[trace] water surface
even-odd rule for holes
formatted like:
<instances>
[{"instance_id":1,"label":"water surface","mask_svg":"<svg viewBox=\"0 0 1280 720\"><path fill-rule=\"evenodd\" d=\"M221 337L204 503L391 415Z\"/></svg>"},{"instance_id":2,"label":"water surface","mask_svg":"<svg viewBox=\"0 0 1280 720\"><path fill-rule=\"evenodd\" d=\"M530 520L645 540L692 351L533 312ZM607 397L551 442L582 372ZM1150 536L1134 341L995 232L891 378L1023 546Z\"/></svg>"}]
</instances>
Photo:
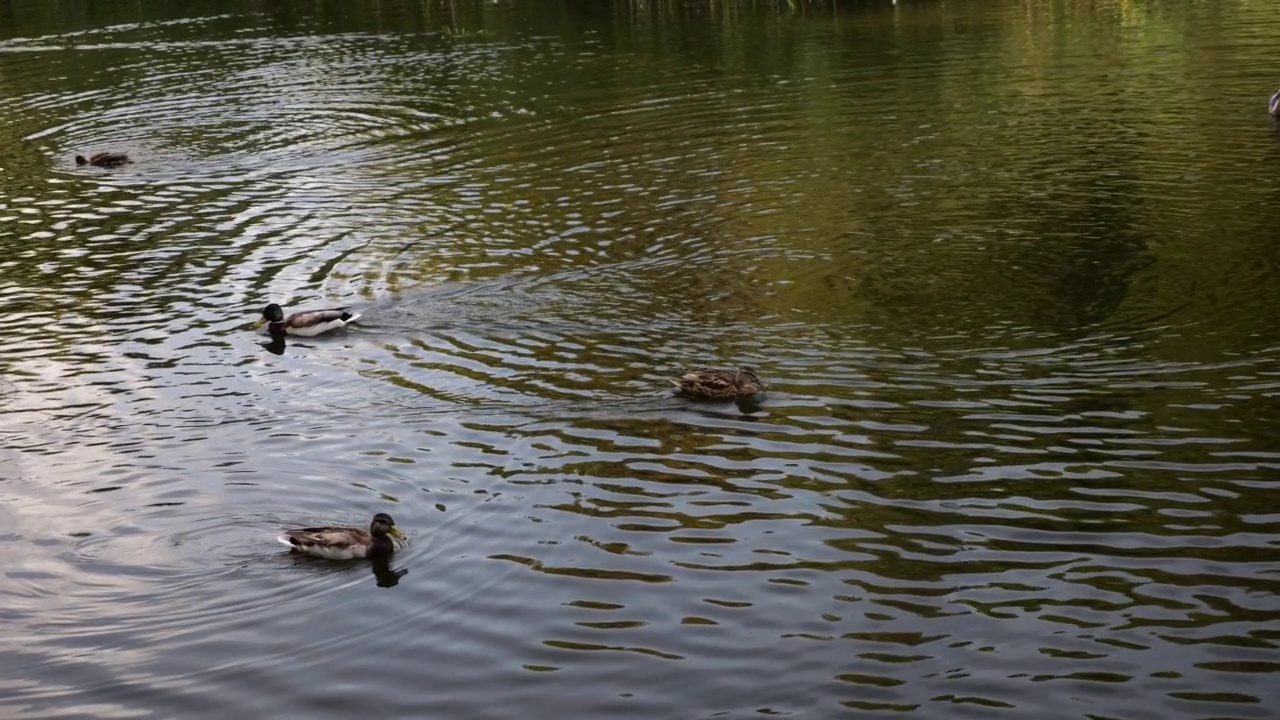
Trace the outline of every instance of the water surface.
<instances>
[{"instance_id":1,"label":"water surface","mask_svg":"<svg viewBox=\"0 0 1280 720\"><path fill-rule=\"evenodd\" d=\"M0 370L0 714L7 718L567 717L1273 718L1280 631L1277 471L1280 467L1280 266L1273 209L1280 206L1280 137L1266 115L1280 21L1263 4L1150 2L786 3L310 3L50 4L18 0L0 7L0 292L6 312ZM378 510L392 513L411 540L389 563L325 563L290 556L272 539L284 526L365 522ZM671 398L664 380L690 366L751 364L773 383L758 407ZM346 334L272 344L249 326L268 301L294 308L352 304L364 318ZM113 172L74 166L74 154L127 149L138 161Z\"/></svg>"}]
</instances>

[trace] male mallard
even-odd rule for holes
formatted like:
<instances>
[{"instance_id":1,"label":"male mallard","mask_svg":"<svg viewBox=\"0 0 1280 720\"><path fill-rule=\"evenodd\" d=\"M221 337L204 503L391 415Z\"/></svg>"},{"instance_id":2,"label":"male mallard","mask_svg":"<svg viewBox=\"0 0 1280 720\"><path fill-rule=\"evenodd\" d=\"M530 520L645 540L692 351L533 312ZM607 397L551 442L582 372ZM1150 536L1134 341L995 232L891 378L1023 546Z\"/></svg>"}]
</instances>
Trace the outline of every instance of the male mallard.
<instances>
[{"instance_id":1,"label":"male mallard","mask_svg":"<svg viewBox=\"0 0 1280 720\"><path fill-rule=\"evenodd\" d=\"M751 398L769 388L751 368L741 367L735 371L729 370L697 370L686 373L679 378L669 380L678 388L677 393L691 398L724 400L731 399Z\"/></svg>"},{"instance_id":2,"label":"male mallard","mask_svg":"<svg viewBox=\"0 0 1280 720\"><path fill-rule=\"evenodd\" d=\"M379 513L374 516L368 532L360 528L340 527L322 527L291 530L278 537L279 541L289 546L295 551L323 558L339 560L385 556L394 552L395 546L390 537L405 541L405 535L396 527L393 519L387 513Z\"/></svg>"},{"instance_id":3,"label":"male mallard","mask_svg":"<svg viewBox=\"0 0 1280 720\"><path fill-rule=\"evenodd\" d=\"M75 160L76 164L82 166L87 164L99 167L110 168L117 167L133 162L126 153L108 152L99 152L91 155L87 158L82 155L75 156Z\"/></svg>"},{"instance_id":4,"label":"male mallard","mask_svg":"<svg viewBox=\"0 0 1280 720\"><path fill-rule=\"evenodd\" d=\"M263 317L254 324L256 328L268 323L268 330L273 336L290 335L309 337L342 328L358 319L361 315L342 309L327 309L297 312L286 317L279 304L271 303L262 310Z\"/></svg>"},{"instance_id":5,"label":"male mallard","mask_svg":"<svg viewBox=\"0 0 1280 720\"><path fill-rule=\"evenodd\" d=\"M1280 120L1280 89L1270 98L1268 105L1268 111L1270 115Z\"/></svg>"}]
</instances>

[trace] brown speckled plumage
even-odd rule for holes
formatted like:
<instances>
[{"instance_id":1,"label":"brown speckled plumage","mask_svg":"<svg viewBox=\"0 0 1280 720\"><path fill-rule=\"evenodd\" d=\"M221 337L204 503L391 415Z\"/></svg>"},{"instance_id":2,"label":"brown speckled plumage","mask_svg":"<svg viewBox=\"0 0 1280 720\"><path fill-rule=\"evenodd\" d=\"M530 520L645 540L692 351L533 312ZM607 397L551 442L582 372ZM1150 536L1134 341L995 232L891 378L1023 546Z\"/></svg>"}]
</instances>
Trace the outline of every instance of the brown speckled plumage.
<instances>
[{"instance_id":1,"label":"brown speckled plumage","mask_svg":"<svg viewBox=\"0 0 1280 720\"><path fill-rule=\"evenodd\" d=\"M720 400L751 398L764 392L769 386L750 368L744 367L735 370L716 370L706 369L687 372L680 377L670 380L677 389L677 393L690 398Z\"/></svg>"}]
</instances>

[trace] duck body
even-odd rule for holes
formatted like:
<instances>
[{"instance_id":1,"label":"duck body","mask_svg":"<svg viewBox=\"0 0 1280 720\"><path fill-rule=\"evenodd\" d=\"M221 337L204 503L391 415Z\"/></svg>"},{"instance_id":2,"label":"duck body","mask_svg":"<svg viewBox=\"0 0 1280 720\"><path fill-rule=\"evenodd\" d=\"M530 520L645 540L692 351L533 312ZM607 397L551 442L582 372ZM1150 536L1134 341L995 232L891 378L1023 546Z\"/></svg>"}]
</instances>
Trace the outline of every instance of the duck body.
<instances>
[{"instance_id":1,"label":"duck body","mask_svg":"<svg viewBox=\"0 0 1280 720\"><path fill-rule=\"evenodd\" d=\"M1268 107L1268 111L1271 116L1280 120L1280 89L1275 94L1273 94L1269 100Z\"/></svg>"},{"instance_id":2,"label":"duck body","mask_svg":"<svg viewBox=\"0 0 1280 720\"><path fill-rule=\"evenodd\" d=\"M97 167L109 168L118 167L123 165L133 163L126 153L110 152L98 152L86 157L82 155L76 155L75 160L76 164L82 166L87 164Z\"/></svg>"},{"instance_id":3,"label":"duck body","mask_svg":"<svg viewBox=\"0 0 1280 720\"><path fill-rule=\"evenodd\" d=\"M694 399L727 400L751 398L763 393L769 386L749 367L742 367L736 370L726 370L704 369L687 372L679 378L671 379L671 383L676 386L678 394Z\"/></svg>"},{"instance_id":4,"label":"duck body","mask_svg":"<svg viewBox=\"0 0 1280 720\"><path fill-rule=\"evenodd\" d=\"M282 543L291 547L293 551L328 559L341 560L390 556L396 548L391 538L405 540L405 535L395 527L395 521L387 513L379 513L373 517L369 530L351 527L319 527L290 530L276 538Z\"/></svg>"},{"instance_id":5,"label":"duck body","mask_svg":"<svg viewBox=\"0 0 1280 720\"><path fill-rule=\"evenodd\" d=\"M269 333L274 336L288 335L310 337L343 328L361 316L344 308L314 310L295 313L286 316L278 304L272 303L265 307L255 327L267 324Z\"/></svg>"}]
</instances>

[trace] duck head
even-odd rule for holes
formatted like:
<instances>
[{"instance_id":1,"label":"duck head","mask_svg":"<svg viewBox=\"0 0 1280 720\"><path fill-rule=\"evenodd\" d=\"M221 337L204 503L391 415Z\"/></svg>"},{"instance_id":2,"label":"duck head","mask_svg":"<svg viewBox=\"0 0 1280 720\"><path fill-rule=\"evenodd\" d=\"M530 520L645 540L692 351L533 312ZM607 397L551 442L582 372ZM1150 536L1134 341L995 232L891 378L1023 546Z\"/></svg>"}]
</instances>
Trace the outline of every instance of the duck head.
<instances>
[{"instance_id":1,"label":"duck head","mask_svg":"<svg viewBox=\"0 0 1280 720\"><path fill-rule=\"evenodd\" d=\"M395 527L395 522L389 514L383 513L378 513L374 517L371 523L370 530L371 535L376 538L390 535L395 538L403 541L407 538L399 529Z\"/></svg>"},{"instance_id":2,"label":"duck head","mask_svg":"<svg viewBox=\"0 0 1280 720\"><path fill-rule=\"evenodd\" d=\"M255 328L261 327L263 324L270 323L274 324L283 322L284 318L284 314L282 309L277 303L271 303L264 308L262 312L262 316L254 325Z\"/></svg>"}]
</instances>

